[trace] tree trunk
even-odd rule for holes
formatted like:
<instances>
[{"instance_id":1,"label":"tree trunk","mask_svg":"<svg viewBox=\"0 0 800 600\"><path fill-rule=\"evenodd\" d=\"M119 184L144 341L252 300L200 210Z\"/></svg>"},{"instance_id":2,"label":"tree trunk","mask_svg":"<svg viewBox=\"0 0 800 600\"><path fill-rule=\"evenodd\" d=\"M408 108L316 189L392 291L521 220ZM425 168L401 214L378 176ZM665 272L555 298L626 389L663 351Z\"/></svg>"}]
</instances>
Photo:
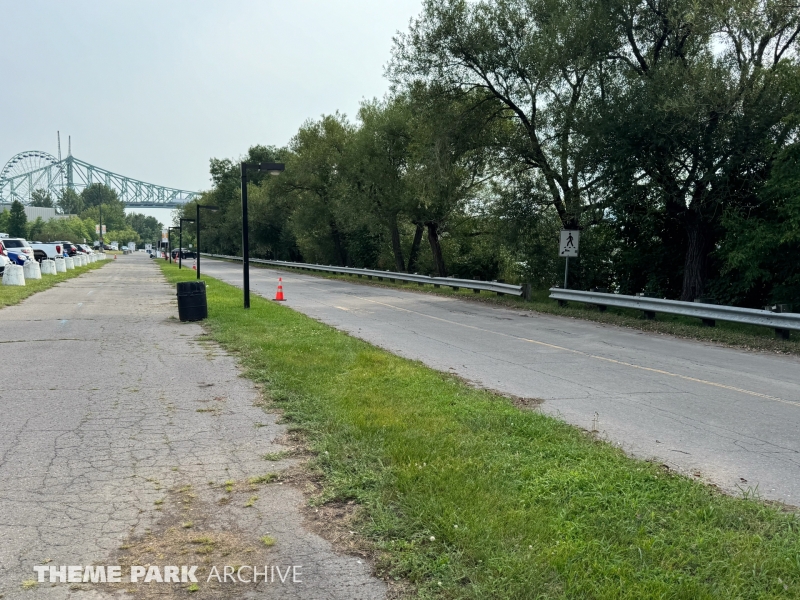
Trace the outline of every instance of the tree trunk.
<instances>
[{"instance_id":1,"label":"tree trunk","mask_svg":"<svg viewBox=\"0 0 800 600\"><path fill-rule=\"evenodd\" d=\"M392 215L389 220L389 225L391 233L392 245L395 261L396 272L405 272L405 263L402 250L400 234L397 222L397 215Z\"/></svg>"},{"instance_id":2,"label":"tree trunk","mask_svg":"<svg viewBox=\"0 0 800 600\"><path fill-rule=\"evenodd\" d=\"M681 300L690 302L703 295L708 277L708 261L710 250L712 246L711 233L707 224L703 222L701 216L694 211L690 211L688 216L687 231L687 248L685 258L682 295Z\"/></svg>"},{"instance_id":3,"label":"tree trunk","mask_svg":"<svg viewBox=\"0 0 800 600\"><path fill-rule=\"evenodd\" d=\"M347 266L347 255L341 239L341 235L336 224L332 219L329 223L336 256L339 262L339 266L343 267Z\"/></svg>"},{"instance_id":4,"label":"tree trunk","mask_svg":"<svg viewBox=\"0 0 800 600\"><path fill-rule=\"evenodd\" d=\"M416 262L419 254L424 227L422 223L416 222L416 228L409 256L408 267L408 272L411 273L416 266Z\"/></svg>"},{"instance_id":5,"label":"tree trunk","mask_svg":"<svg viewBox=\"0 0 800 600\"><path fill-rule=\"evenodd\" d=\"M438 276L441 277L447 277L447 270L443 258L438 233L438 224L434 221L426 222L428 234L428 239L431 249Z\"/></svg>"}]
</instances>

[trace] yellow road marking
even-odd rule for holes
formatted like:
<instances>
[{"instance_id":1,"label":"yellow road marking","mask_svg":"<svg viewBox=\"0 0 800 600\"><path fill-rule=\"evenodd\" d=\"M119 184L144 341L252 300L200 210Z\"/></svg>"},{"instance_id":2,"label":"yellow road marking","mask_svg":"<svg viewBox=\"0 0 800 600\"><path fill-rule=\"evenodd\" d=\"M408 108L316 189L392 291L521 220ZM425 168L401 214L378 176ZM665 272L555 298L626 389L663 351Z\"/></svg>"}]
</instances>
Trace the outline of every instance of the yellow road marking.
<instances>
[{"instance_id":1,"label":"yellow road marking","mask_svg":"<svg viewBox=\"0 0 800 600\"><path fill-rule=\"evenodd\" d=\"M793 401L757 392L706 380L630 363L596 355L572 349L527 338L512 335L458 322L381 302L368 298L354 296L360 299L397 310L406 312L454 325L530 343L583 356L632 368L655 373L680 379L740 393L764 399L800 407L800 402Z\"/></svg>"}]
</instances>

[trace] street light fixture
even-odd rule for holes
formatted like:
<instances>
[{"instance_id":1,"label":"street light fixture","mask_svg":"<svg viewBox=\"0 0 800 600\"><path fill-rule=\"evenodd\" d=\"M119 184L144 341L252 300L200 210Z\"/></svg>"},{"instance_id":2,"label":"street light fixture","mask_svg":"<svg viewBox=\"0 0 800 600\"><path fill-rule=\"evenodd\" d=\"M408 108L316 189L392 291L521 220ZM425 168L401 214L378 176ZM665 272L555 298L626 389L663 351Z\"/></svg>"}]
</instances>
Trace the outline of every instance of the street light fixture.
<instances>
[{"instance_id":1,"label":"street light fixture","mask_svg":"<svg viewBox=\"0 0 800 600\"><path fill-rule=\"evenodd\" d=\"M196 278L200 280L200 270L201 266L200 261L200 216L201 212L200 209L206 209L214 212L218 210L218 206L205 205L201 205L197 202L196 207L196 247L195 251L196 257L196 268L197 266Z\"/></svg>"},{"instance_id":2,"label":"street light fixture","mask_svg":"<svg viewBox=\"0 0 800 600\"><path fill-rule=\"evenodd\" d=\"M182 225L184 221L191 222L195 222L195 219L184 218L180 218L179 223L180 230L179 237L179 252L178 259L179 269L182 269Z\"/></svg>"},{"instance_id":3,"label":"street light fixture","mask_svg":"<svg viewBox=\"0 0 800 600\"><path fill-rule=\"evenodd\" d=\"M249 163L241 162L241 169L242 201L242 242L243 264L243 283L244 309L250 309L249 270L249 232L247 198L247 171L250 170L263 172L267 172L271 175L278 175L286 169L284 163Z\"/></svg>"}]
</instances>

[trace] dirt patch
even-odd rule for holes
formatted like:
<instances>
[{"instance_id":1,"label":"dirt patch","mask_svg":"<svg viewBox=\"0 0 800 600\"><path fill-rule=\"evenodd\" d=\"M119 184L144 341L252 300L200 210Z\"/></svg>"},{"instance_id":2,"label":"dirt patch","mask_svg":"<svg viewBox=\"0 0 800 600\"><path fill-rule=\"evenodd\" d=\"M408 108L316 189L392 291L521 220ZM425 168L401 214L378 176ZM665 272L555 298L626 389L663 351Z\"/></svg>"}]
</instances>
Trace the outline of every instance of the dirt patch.
<instances>
[{"instance_id":1,"label":"dirt patch","mask_svg":"<svg viewBox=\"0 0 800 600\"><path fill-rule=\"evenodd\" d=\"M188 485L169 491L153 508L161 514L155 526L140 535L130 536L105 564L122 566L122 584L88 584L72 585L72 590L87 590L93 588L119 594L121 598L141 600L190 598L203 599L236 599L271 586L281 585L279 575L291 580L291 565L280 564L275 555L275 549L280 540L266 532L240 530L230 524L237 520L229 515L230 507L245 508L251 505L265 484L227 481L222 483L208 484L206 489L197 490ZM159 582L158 578L167 579L167 566L196 566L194 583L187 576L183 582ZM131 583L130 575L134 566L144 567L147 571L136 584ZM266 569L268 581L252 582L254 565L262 572ZM240 573L242 579L251 581L224 581L226 566L232 579ZM144 582L152 566L158 567L158 576L153 573L151 582ZM264 477L264 481L275 481L276 477ZM276 574L273 568L278 566L280 575Z\"/></svg>"}]
</instances>

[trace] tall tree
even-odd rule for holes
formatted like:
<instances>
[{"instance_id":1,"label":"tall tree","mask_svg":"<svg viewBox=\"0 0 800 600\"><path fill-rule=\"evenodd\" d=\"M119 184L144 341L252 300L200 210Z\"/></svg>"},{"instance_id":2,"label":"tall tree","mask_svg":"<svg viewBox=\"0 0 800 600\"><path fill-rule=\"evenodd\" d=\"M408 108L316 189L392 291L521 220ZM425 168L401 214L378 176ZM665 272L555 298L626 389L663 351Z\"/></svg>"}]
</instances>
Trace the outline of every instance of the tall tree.
<instances>
[{"instance_id":1,"label":"tall tree","mask_svg":"<svg viewBox=\"0 0 800 600\"><path fill-rule=\"evenodd\" d=\"M352 184L357 206L371 213L388 230L396 270L402 272L406 269L400 229L400 213L406 208L409 201L409 188L407 178L409 145L411 137L410 122L413 113L408 99L404 95L381 101L363 102L358 114L361 125L353 139L346 165Z\"/></svg>"},{"instance_id":2,"label":"tall tree","mask_svg":"<svg viewBox=\"0 0 800 600\"><path fill-rule=\"evenodd\" d=\"M597 200L593 193L597 183L596 174L588 165L588 148L592 140L591 111L595 97L601 95L602 62L609 32L597 3L571 0L503 0L499 1L425 0L421 16L413 22L408 33L396 37L393 59L389 72L394 82L407 85L415 81L434 82L445 89L484 96L498 103L497 117L507 120L513 127L503 149L512 169L531 173L539 201L551 204L557 212L564 227L577 228L586 205Z\"/></svg>"},{"instance_id":3,"label":"tall tree","mask_svg":"<svg viewBox=\"0 0 800 600\"><path fill-rule=\"evenodd\" d=\"M630 196L630 190L642 190L645 201L662 205L668 219L680 224L684 234L683 300L691 300L704 294L709 276L709 258L719 239L723 210L753 201L781 150L798 132L798 121L789 117L800 109L798 50L800 11L795 3L778 0L719 0L699 3L692 0L619 0L605 4L620 43L609 53L606 71L609 101L606 170L616 179L616 197Z\"/></svg>"},{"instance_id":4,"label":"tall tree","mask_svg":"<svg viewBox=\"0 0 800 600\"><path fill-rule=\"evenodd\" d=\"M27 234L27 216L23 204L17 200L14 200L9 212L10 214L8 220L8 233L10 237L20 237L24 238Z\"/></svg>"},{"instance_id":5,"label":"tall tree","mask_svg":"<svg viewBox=\"0 0 800 600\"><path fill-rule=\"evenodd\" d=\"M292 219L293 228L299 243L315 249L319 256L332 256L333 260L342 267L351 264L347 238L348 224L343 218L340 203L348 184L343 174L345 155L353 134L353 127L342 114L325 115L318 121L309 121L302 126L290 143L290 153L287 159L287 169L280 181L280 186L285 192L293 195L297 202Z\"/></svg>"},{"instance_id":6,"label":"tall tree","mask_svg":"<svg viewBox=\"0 0 800 600\"><path fill-rule=\"evenodd\" d=\"M452 217L465 211L485 181L490 178L496 130L491 126L492 103L469 93L455 99L436 85L428 86L415 85L412 92L413 102L412 136L409 146L408 178L412 196L407 211L413 222L424 227L438 276L445 277L448 272L440 241L442 235L450 227Z\"/></svg>"}]
</instances>

